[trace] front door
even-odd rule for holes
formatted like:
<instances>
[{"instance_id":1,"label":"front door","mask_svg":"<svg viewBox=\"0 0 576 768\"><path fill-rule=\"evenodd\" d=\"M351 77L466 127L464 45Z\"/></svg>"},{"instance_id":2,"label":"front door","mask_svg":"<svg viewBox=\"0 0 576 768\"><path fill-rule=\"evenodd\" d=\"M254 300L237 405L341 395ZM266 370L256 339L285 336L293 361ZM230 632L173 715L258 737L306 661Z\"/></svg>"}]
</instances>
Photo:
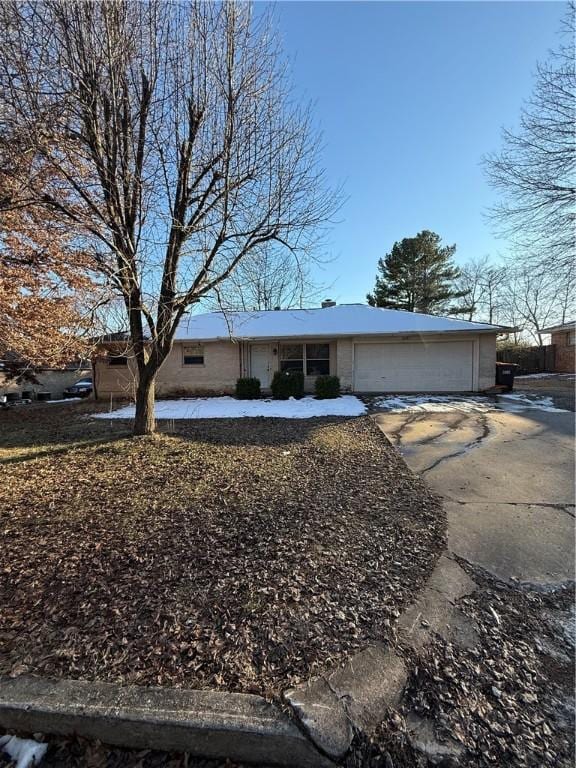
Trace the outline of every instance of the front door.
<instances>
[{"instance_id":1,"label":"front door","mask_svg":"<svg viewBox=\"0 0 576 768\"><path fill-rule=\"evenodd\" d=\"M272 367L271 346L267 344L256 344L251 345L250 362L251 376L259 379L262 388L269 388L271 383Z\"/></svg>"}]
</instances>

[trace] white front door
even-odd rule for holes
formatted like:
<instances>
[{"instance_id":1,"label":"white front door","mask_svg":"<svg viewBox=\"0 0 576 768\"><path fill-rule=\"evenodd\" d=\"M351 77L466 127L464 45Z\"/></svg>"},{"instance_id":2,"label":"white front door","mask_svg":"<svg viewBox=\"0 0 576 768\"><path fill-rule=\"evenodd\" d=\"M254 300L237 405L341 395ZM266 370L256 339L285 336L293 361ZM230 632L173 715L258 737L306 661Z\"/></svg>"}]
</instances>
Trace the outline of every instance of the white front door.
<instances>
[{"instance_id":1,"label":"white front door","mask_svg":"<svg viewBox=\"0 0 576 768\"><path fill-rule=\"evenodd\" d=\"M272 366L271 345L265 344L253 344L250 349L250 368L251 376L259 379L262 388L267 388L271 385L272 371Z\"/></svg>"}]
</instances>

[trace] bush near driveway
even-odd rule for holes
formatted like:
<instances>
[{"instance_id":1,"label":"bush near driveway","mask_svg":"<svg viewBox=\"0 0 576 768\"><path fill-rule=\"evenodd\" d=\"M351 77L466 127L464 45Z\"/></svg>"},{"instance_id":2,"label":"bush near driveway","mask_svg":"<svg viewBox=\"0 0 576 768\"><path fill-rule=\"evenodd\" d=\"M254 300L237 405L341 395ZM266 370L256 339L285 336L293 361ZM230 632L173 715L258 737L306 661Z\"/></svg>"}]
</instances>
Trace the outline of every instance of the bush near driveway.
<instances>
[{"instance_id":1,"label":"bush near driveway","mask_svg":"<svg viewBox=\"0 0 576 768\"><path fill-rule=\"evenodd\" d=\"M73 416L85 403L43 407L27 425L33 435L44 435L35 455L20 453L5 466L0 491L0 521L3 537L0 560L0 673L46 675L140 684L222 689L273 695L345 659L371 642L390 639L394 620L432 570L443 544L444 520L440 506L389 445L370 418L204 420L176 422L173 433L139 438L125 437L126 424L98 420L99 443L80 445L80 431L89 434L94 422ZM9 440L25 444L24 422L0 413L0 437L6 449ZM38 423L41 411L51 419L51 429Z\"/></svg>"}]
</instances>

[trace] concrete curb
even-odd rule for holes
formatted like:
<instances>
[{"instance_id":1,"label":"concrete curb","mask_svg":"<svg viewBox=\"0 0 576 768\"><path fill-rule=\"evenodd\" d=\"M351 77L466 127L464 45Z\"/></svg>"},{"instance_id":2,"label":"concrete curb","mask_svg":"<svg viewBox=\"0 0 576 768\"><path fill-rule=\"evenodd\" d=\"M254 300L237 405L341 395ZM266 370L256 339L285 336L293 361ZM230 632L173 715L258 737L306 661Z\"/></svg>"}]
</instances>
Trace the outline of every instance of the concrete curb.
<instances>
[{"instance_id":1,"label":"concrete curb","mask_svg":"<svg viewBox=\"0 0 576 768\"><path fill-rule=\"evenodd\" d=\"M407 678L407 671L403 659L385 646L370 646L356 655L342 668L325 677L319 678L306 684L285 692L284 697L293 708L303 727L317 747L334 759L342 758L349 749L355 732L369 730L383 719L388 708L399 704Z\"/></svg>"},{"instance_id":2,"label":"concrete curb","mask_svg":"<svg viewBox=\"0 0 576 768\"><path fill-rule=\"evenodd\" d=\"M349 749L356 731L369 731L383 719L388 708L398 705L402 697L408 674L405 662L400 655L385 646L374 645L357 654L342 668L329 675L312 681L285 692L284 697L292 707L307 734L322 752L334 759L341 759ZM467 646L476 645L477 637L473 624L455 606L457 599L476 590L476 585L458 564L445 553L440 557L432 573L412 604L402 614L397 624L398 635L402 642L415 649L419 649L431 642L435 634Z\"/></svg>"},{"instance_id":3,"label":"concrete curb","mask_svg":"<svg viewBox=\"0 0 576 768\"><path fill-rule=\"evenodd\" d=\"M118 746L188 752L193 755L209 758L221 758L303 768L330 768L334 764L322 755L289 717L276 706L259 696L205 691L123 686L106 683L24 677L12 678L0 677L0 726L9 729L58 735L78 735Z\"/></svg>"}]
</instances>

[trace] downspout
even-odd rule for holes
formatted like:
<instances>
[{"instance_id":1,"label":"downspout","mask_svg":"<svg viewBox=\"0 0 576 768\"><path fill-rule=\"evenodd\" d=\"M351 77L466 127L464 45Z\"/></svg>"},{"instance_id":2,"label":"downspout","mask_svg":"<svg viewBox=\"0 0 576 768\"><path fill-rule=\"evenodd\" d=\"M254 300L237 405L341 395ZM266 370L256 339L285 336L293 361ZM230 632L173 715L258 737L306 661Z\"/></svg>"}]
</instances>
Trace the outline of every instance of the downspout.
<instances>
[{"instance_id":1,"label":"downspout","mask_svg":"<svg viewBox=\"0 0 576 768\"><path fill-rule=\"evenodd\" d=\"M246 371L244 355L244 342L239 342L239 378L243 378L246 374L245 371Z\"/></svg>"}]
</instances>

